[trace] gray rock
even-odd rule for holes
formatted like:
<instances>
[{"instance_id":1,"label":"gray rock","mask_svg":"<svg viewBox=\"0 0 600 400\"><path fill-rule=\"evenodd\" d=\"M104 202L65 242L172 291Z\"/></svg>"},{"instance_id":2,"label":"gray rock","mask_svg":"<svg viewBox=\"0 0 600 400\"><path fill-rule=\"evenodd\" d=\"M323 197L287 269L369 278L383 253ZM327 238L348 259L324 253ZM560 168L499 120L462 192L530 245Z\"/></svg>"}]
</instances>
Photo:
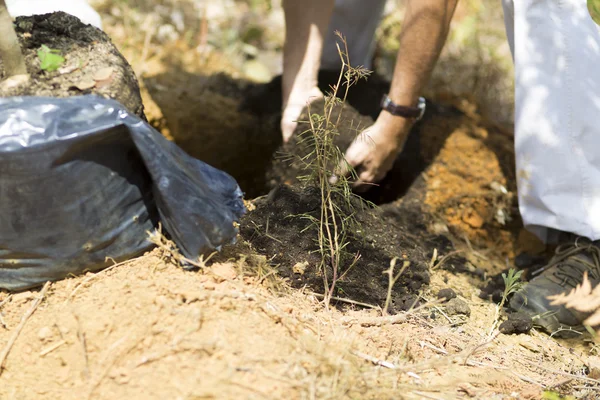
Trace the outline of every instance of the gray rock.
<instances>
[{"instance_id":1,"label":"gray rock","mask_svg":"<svg viewBox=\"0 0 600 400\"><path fill-rule=\"evenodd\" d=\"M463 315L470 316L471 310L467 303L463 300L459 298L453 298L446 303L445 312L449 315Z\"/></svg>"}]
</instances>

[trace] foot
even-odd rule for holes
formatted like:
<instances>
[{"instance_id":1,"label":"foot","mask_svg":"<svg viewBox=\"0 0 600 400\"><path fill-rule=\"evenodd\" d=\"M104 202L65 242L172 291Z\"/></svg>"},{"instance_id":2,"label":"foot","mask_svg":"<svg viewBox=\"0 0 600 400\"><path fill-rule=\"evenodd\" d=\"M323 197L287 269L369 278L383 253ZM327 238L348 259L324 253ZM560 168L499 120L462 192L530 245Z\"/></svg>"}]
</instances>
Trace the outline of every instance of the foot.
<instances>
[{"instance_id":1,"label":"foot","mask_svg":"<svg viewBox=\"0 0 600 400\"><path fill-rule=\"evenodd\" d=\"M587 272L590 283L594 288L600 281L600 243L586 241L581 239L558 246L555 254L548 264L542 269L539 275L534 278L512 297L510 301L510 307L516 311L523 311L532 316L534 324L539 326L552 335L561 336L570 336L583 330L582 322L591 314L581 312L561 306L552 305L548 297L562 293L568 293L583 281L584 272Z\"/></svg>"}]
</instances>

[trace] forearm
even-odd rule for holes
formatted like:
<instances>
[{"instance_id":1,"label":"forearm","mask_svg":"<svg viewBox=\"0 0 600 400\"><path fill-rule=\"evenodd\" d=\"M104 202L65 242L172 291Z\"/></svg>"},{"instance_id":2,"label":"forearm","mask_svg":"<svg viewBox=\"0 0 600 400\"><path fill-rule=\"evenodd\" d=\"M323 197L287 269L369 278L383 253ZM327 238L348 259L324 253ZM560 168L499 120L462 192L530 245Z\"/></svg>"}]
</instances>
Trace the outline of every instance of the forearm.
<instances>
[{"instance_id":1,"label":"forearm","mask_svg":"<svg viewBox=\"0 0 600 400\"><path fill-rule=\"evenodd\" d=\"M317 78L325 33L333 10L334 0L307 0L303 1L293 0L283 0L285 15L286 35L283 56L283 99L285 104L294 85L306 88L316 87L317 83Z\"/></svg>"},{"instance_id":2,"label":"forearm","mask_svg":"<svg viewBox=\"0 0 600 400\"><path fill-rule=\"evenodd\" d=\"M400 48L397 58L389 95L390 99L397 104L409 106L416 106L418 99L432 72L448 35L449 27L458 0L408 0L402 31L400 37ZM403 118L393 117L383 110L380 117L390 124L397 124L400 129L411 122Z\"/></svg>"}]
</instances>

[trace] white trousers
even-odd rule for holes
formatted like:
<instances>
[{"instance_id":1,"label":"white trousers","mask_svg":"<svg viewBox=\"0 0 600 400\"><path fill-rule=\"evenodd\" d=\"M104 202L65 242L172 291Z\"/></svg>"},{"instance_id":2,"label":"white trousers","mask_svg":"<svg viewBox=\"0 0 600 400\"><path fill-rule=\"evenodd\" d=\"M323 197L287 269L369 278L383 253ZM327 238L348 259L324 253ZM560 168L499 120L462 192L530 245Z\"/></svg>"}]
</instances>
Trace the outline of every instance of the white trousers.
<instances>
[{"instance_id":1,"label":"white trousers","mask_svg":"<svg viewBox=\"0 0 600 400\"><path fill-rule=\"evenodd\" d=\"M520 211L525 226L545 242L553 242L561 230L594 240L600 239L600 29L592 20L587 10L586 0L502 0L507 36L515 64L515 148L518 192ZM332 29L338 29L348 37L351 62L369 66L372 53L373 34L381 17L385 1L349 0L336 0L336 6L327 38L326 53L334 47ZM335 60L325 53L322 58L333 65Z\"/></svg>"},{"instance_id":2,"label":"white trousers","mask_svg":"<svg viewBox=\"0 0 600 400\"><path fill-rule=\"evenodd\" d=\"M594 240L600 239L600 28L592 20L587 9L586 0L504 0L507 31L514 27L514 42L511 46L515 63L515 145L517 182L520 212L525 226L546 242L555 242L557 231L568 232Z\"/></svg>"}]
</instances>

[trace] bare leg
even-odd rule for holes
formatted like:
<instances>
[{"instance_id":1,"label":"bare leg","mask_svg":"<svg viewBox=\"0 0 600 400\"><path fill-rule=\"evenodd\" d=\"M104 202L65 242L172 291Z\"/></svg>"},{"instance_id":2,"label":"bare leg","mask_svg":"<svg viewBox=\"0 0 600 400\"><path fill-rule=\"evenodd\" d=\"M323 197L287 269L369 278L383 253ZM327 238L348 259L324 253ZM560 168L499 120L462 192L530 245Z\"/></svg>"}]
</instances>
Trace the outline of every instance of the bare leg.
<instances>
[{"instance_id":1,"label":"bare leg","mask_svg":"<svg viewBox=\"0 0 600 400\"><path fill-rule=\"evenodd\" d=\"M284 141L289 141L297 125L297 120L308 100L323 97L317 86L317 79L325 32L329 23L334 4L334 0L308 0L304 1L292 0L284 0L283 5L285 12L286 34L283 56L283 77L282 81L283 109L281 124L282 133Z\"/></svg>"}]
</instances>

